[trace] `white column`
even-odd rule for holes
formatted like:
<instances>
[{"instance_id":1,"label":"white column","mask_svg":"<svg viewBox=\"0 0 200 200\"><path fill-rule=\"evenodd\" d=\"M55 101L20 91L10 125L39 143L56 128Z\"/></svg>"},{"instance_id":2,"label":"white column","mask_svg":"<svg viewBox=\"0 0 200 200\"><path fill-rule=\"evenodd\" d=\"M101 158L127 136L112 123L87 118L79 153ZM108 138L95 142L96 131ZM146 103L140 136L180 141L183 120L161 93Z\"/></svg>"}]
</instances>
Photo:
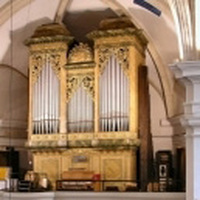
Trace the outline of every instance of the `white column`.
<instances>
[{"instance_id":1,"label":"white column","mask_svg":"<svg viewBox=\"0 0 200 200\"><path fill-rule=\"evenodd\" d=\"M184 84L186 89L186 100L184 104L184 116L181 124L185 127L186 133L186 138L185 136L186 142L186 200L200 200L200 61L186 61L184 62L177 63L172 66L172 70L174 71L176 78L181 80Z\"/></svg>"}]
</instances>

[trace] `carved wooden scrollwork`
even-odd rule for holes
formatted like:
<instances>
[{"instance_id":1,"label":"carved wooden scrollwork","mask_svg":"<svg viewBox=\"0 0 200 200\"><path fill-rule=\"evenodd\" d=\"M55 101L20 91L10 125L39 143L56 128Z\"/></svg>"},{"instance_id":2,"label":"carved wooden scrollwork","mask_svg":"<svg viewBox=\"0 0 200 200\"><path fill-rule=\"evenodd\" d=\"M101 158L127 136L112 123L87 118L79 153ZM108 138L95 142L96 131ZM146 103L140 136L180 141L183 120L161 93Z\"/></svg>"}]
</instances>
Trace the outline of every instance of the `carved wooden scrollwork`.
<instances>
[{"instance_id":1,"label":"carved wooden scrollwork","mask_svg":"<svg viewBox=\"0 0 200 200\"><path fill-rule=\"evenodd\" d=\"M43 64L43 60L41 55L34 55L32 58L32 64L31 69L32 79L33 83L37 82L39 75L42 69Z\"/></svg>"},{"instance_id":2,"label":"carved wooden scrollwork","mask_svg":"<svg viewBox=\"0 0 200 200\"><path fill-rule=\"evenodd\" d=\"M93 56L92 49L87 45L89 44L80 43L80 44L74 47L70 52L68 58L68 63L75 63L88 62L93 61Z\"/></svg>"},{"instance_id":3,"label":"carved wooden scrollwork","mask_svg":"<svg viewBox=\"0 0 200 200\"><path fill-rule=\"evenodd\" d=\"M117 48L115 51L116 59L117 57L118 61L122 67L124 71L124 72L128 77L129 72L128 74L129 66L129 48L127 47L119 47L121 48Z\"/></svg>"},{"instance_id":4,"label":"carved wooden scrollwork","mask_svg":"<svg viewBox=\"0 0 200 200\"><path fill-rule=\"evenodd\" d=\"M126 75L128 76L129 64L129 48L127 47L101 47L103 48L99 48L99 65L100 73L104 73L103 72L110 57L110 56L115 55L119 63L123 69Z\"/></svg>"},{"instance_id":5,"label":"carved wooden scrollwork","mask_svg":"<svg viewBox=\"0 0 200 200\"><path fill-rule=\"evenodd\" d=\"M31 68L32 76L33 83L37 82L38 78L43 67L49 62L52 68L59 79L60 79L60 68L61 70L60 61L60 55L58 54L46 54L40 55L34 54L32 58L32 64Z\"/></svg>"},{"instance_id":6,"label":"carved wooden scrollwork","mask_svg":"<svg viewBox=\"0 0 200 200\"><path fill-rule=\"evenodd\" d=\"M94 96L95 92L94 87L94 75L87 75L83 77L82 82L84 88L92 98L94 101Z\"/></svg>"},{"instance_id":7,"label":"carved wooden scrollwork","mask_svg":"<svg viewBox=\"0 0 200 200\"><path fill-rule=\"evenodd\" d=\"M60 55L58 54L50 54L49 57L50 62L53 69L58 78L59 80L60 78L60 72L61 68L60 63Z\"/></svg>"},{"instance_id":8,"label":"carved wooden scrollwork","mask_svg":"<svg viewBox=\"0 0 200 200\"><path fill-rule=\"evenodd\" d=\"M79 83L78 77L76 76L69 76L67 79L66 88L67 86L66 97L68 103L69 101L78 87Z\"/></svg>"},{"instance_id":9,"label":"carved wooden scrollwork","mask_svg":"<svg viewBox=\"0 0 200 200\"><path fill-rule=\"evenodd\" d=\"M91 97L93 100L94 98L94 75L92 74L75 74L77 75L72 75L67 78L67 88L66 93L67 103L71 99L73 95L80 85L81 86L82 86Z\"/></svg>"},{"instance_id":10,"label":"carved wooden scrollwork","mask_svg":"<svg viewBox=\"0 0 200 200\"><path fill-rule=\"evenodd\" d=\"M99 57L99 67L100 73L104 73L103 72L108 61L110 56L112 55L112 49L110 48L104 47L106 48L100 48L99 51L99 55L98 53Z\"/></svg>"}]
</instances>

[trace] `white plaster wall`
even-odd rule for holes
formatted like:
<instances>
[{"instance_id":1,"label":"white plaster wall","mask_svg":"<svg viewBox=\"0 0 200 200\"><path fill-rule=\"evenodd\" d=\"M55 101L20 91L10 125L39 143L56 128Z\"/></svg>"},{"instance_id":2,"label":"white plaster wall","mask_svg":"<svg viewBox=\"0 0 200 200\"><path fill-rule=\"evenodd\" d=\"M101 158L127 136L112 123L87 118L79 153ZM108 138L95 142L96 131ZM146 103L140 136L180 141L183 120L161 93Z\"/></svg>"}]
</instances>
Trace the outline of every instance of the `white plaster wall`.
<instances>
[{"instance_id":1,"label":"white plaster wall","mask_svg":"<svg viewBox=\"0 0 200 200\"><path fill-rule=\"evenodd\" d=\"M28 110L27 112L28 106L28 79L20 74L13 70L8 67L4 68L5 67L0 68L0 92L1 96L0 101L0 127L4 127L4 128L8 127L17 128L26 128L27 122Z\"/></svg>"},{"instance_id":2,"label":"white plaster wall","mask_svg":"<svg viewBox=\"0 0 200 200\"><path fill-rule=\"evenodd\" d=\"M10 146L17 147L24 147L24 145L26 141L26 139L16 138L9 138L9 135L6 136L8 137L0 137L0 147Z\"/></svg>"},{"instance_id":3,"label":"white plaster wall","mask_svg":"<svg viewBox=\"0 0 200 200\"><path fill-rule=\"evenodd\" d=\"M166 114L163 100L154 88L150 86L150 98L151 104L150 102L151 108L151 131L153 139L153 143L154 153L155 153L159 150L173 150L172 142L173 130L173 129L166 119Z\"/></svg>"},{"instance_id":4,"label":"white plaster wall","mask_svg":"<svg viewBox=\"0 0 200 200\"><path fill-rule=\"evenodd\" d=\"M73 0L69 6L68 10L70 11L68 12L81 12L87 10L91 10L95 11L94 10L98 11L100 10L104 10L108 8L109 7L105 5L107 4L102 3L104 2L100 0L86 0L82 1L78 0Z\"/></svg>"},{"instance_id":5,"label":"white plaster wall","mask_svg":"<svg viewBox=\"0 0 200 200\"><path fill-rule=\"evenodd\" d=\"M16 13L0 27L0 36L1 40L0 63L12 65L23 73L27 75L28 56L28 52L27 48L23 44L25 39L26 39L32 35L34 30L37 26L47 22L53 21L58 6L59 0L36 0L31 3ZM10 58L11 54L11 40L10 35L11 31L13 32L12 43L12 50L13 48L12 58Z\"/></svg>"}]
</instances>

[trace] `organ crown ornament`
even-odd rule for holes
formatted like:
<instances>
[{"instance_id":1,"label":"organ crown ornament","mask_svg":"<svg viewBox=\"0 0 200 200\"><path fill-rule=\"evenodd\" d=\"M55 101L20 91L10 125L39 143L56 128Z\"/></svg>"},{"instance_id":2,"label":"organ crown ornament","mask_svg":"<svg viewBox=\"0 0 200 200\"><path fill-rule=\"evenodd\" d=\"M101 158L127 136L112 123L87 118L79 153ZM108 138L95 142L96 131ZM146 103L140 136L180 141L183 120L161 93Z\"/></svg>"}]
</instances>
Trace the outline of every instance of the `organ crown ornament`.
<instances>
[{"instance_id":1,"label":"organ crown ornament","mask_svg":"<svg viewBox=\"0 0 200 200\"><path fill-rule=\"evenodd\" d=\"M92 49L87 45L89 44L80 43L80 44L75 46L70 52L68 58L68 63L75 63L92 62L93 60L93 56Z\"/></svg>"}]
</instances>

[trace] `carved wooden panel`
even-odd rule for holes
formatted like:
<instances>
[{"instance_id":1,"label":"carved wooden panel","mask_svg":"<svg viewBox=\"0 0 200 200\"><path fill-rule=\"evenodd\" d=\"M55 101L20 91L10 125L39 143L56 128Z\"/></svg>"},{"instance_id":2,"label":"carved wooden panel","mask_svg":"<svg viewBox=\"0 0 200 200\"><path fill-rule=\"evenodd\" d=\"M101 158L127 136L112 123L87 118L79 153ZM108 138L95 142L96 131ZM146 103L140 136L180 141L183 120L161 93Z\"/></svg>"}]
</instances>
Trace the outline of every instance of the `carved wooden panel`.
<instances>
[{"instance_id":1,"label":"carved wooden panel","mask_svg":"<svg viewBox=\"0 0 200 200\"><path fill-rule=\"evenodd\" d=\"M43 159L41 162L41 171L45 173L47 173L48 179L49 179L51 183L55 183L57 179L58 181L59 177L59 159L57 158L45 158L47 159Z\"/></svg>"},{"instance_id":2,"label":"carved wooden panel","mask_svg":"<svg viewBox=\"0 0 200 200\"><path fill-rule=\"evenodd\" d=\"M122 178L122 159L105 159L103 165L104 163L104 178L107 180L111 180L116 179L118 180Z\"/></svg>"},{"instance_id":3,"label":"carved wooden panel","mask_svg":"<svg viewBox=\"0 0 200 200\"><path fill-rule=\"evenodd\" d=\"M94 79L95 81L94 74L92 73L88 74L78 74L68 75L67 80L67 84L66 97L68 103L69 101L78 88L78 87L82 86L91 97L94 101L94 92L95 94L94 85Z\"/></svg>"}]
</instances>

